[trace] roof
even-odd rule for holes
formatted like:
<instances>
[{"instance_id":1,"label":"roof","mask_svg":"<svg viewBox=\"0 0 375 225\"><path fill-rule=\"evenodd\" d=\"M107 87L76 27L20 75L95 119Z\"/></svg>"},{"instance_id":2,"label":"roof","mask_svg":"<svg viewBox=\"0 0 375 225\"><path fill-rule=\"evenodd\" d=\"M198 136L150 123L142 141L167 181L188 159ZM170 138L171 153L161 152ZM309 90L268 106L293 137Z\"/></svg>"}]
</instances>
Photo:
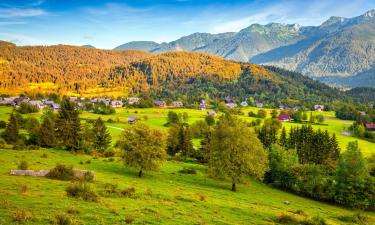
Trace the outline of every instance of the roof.
<instances>
[{"instance_id":1,"label":"roof","mask_svg":"<svg viewBox=\"0 0 375 225\"><path fill-rule=\"evenodd\" d=\"M367 127L365 128L370 129L375 129L375 123L368 123L364 125Z\"/></svg>"},{"instance_id":2,"label":"roof","mask_svg":"<svg viewBox=\"0 0 375 225\"><path fill-rule=\"evenodd\" d=\"M278 118L280 120L290 120L290 115L288 114L280 114Z\"/></svg>"}]
</instances>

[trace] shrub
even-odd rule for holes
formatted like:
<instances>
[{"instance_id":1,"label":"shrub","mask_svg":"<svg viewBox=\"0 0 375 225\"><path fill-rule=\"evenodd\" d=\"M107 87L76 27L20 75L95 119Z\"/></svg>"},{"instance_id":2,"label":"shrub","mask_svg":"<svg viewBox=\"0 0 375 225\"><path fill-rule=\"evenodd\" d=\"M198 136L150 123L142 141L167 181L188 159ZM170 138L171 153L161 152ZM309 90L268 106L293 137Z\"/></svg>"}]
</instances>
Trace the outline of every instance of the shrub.
<instances>
[{"instance_id":1,"label":"shrub","mask_svg":"<svg viewBox=\"0 0 375 225\"><path fill-rule=\"evenodd\" d=\"M111 118L110 118L106 121L109 123L114 123L115 121Z\"/></svg>"},{"instance_id":2,"label":"shrub","mask_svg":"<svg viewBox=\"0 0 375 225\"><path fill-rule=\"evenodd\" d=\"M21 185L20 188L20 193L26 193L28 188L27 185Z\"/></svg>"},{"instance_id":3,"label":"shrub","mask_svg":"<svg viewBox=\"0 0 375 225\"><path fill-rule=\"evenodd\" d=\"M134 219L135 221L135 217L132 215L126 215L125 220L124 218L124 222L127 224L129 224L133 223Z\"/></svg>"},{"instance_id":4,"label":"shrub","mask_svg":"<svg viewBox=\"0 0 375 225\"><path fill-rule=\"evenodd\" d=\"M111 157L115 156L115 151L113 150L108 150L104 152L104 157Z\"/></svg>"},{"instance_id":5,"label":"shrub","mask_svg":"<svg viewBox=\"0 0 375 225\"><path fill-rule=\"evenodd\" d=\"M43 153L41 157L42 158L48 158L48 155L45 153Z\"/></svg>"},{"instance_id":6,"label":"shrub","mask_svg":"<svg viewBox=\"0 0 375 225\"><path fill-rule=\"evenodd\" d=\"M193 168L183 168L183 169L179 171L179 173L184 174L196 174L197 173L195 169Z\"/></svg>"},{"instance_id":7,"label":"shrub","mask_svg":"<svg viewBox=\"0 0 375 225\"><path fill-rule=\"evenodd\" d=\"M98 200L98 196L93 186L93 185L90 184L85 182L76 182L71 184L66 188L66 192L69 197L72 197L81 199L87 201L92 201L97 202Z\"/></svg>"},{"instance_id":8,"label":"shrub","mask_svg":"<svg viewBox=\"0 0 375 225\"><path fill-rule=\"evenodd\" d=\"M340 216L339 215L338 219L344 222L357 224L361 225L374 224L375 222L372 218L362 213L359 212L352 215Z\"/></svg>"},{"instance_id":9,"label":"shrub","mask_svg":"<svg viewBox=\"0 0 375 225\"><path fill-rule=\"evenodd\" d=\"M0 124L0 129L5 129L6 127L6 121L2 121L1 119Z\"/></svg>"},{"instance_id":10,"label":"shrub","mask_svg":"<svg viewBox=\"0 0 375 225\"><path fill-rule=\"evenodd\" d=\"M325 220L322 218L318 216L313 217L309 217L306 213L282 213L276 217L276 222L282 224L286 224L305 225L325 225L327 224Z\"/></svg>"},{"instance_id":11,"label":"shrub","mask_svg":"<svg viewBox=\"0 0 375 225\"><path fill-rule=\"evenodd\" d=\"M131 197L134 196L135 192L135 188L133 187L131 188L125 189L120 191L121 196L127 197Z\"/></svg>"},{"instance_id":12,"label":"shrub","mask_svg":"<svg viewBox=\"0 0 375 225\"><path fill-rule=\"evenodd\" d=\"M29 166L27 161L23 160L21 160L18 166L18 169L21 170L27 170Z\"/></svg>"},{"instance_id":13,"label":"shrub","mask_svg":"<svg viewBox=\"0 0 375 225\"><path fill-rule=\"evenodd\" d=\"M53 224L60 225L72 225L77 224L77 221L70 216L66 214L59 214L55 216L55 223Z\"/></svg>"},{"instance_id":14,"label":"shrub","mask_svg":"<svg viewBox=\"0 0 375 225\"><path fill-rule=\"evenodd\" d=\"M6 142L4 139L0 138L0 148L5 148Z\"/></svg>"},{"instance_id":15,"label":"shrub","mask_svg":"<svg viewBox=\"0 0 375 225\"><path fill-rule=\"evenodd\" d=\"M88 171L88 172L85 173L81 179L84 181L89 182L93 182L94 180L94 175L93 173Z\"/></svg>"},{"instance_id":16,"label":"shrub","mask_svg":"<svg viewBox=\"0 0 375 225\"><path fill-rule=\"evenodd\" d=\"M12 220L15 222L22 223L27 221L31 219L32 217L32 216L31 212L27 211L23 209L15 209L12 215Z\"/></svg>"},{"instance_id":17,"label":"shrub","mask_svg":"<svg viewBox=\"0 0 375 225\"><path fill-rule=\"evenodd\" d=\"M60 180L71 180L75 179L74 175L73 168L72 166L68 166L61 164L57 164L56 167L51 170L47 175L48 178Z\"/></svg>"}]
</instances>

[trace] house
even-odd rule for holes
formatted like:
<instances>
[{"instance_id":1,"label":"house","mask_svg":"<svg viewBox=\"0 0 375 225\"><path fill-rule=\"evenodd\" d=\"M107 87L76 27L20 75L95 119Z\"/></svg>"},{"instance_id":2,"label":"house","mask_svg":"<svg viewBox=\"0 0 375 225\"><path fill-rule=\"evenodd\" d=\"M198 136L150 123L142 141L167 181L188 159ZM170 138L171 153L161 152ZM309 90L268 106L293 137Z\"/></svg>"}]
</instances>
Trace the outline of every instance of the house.
<instances>
[{"instance_id":1,"label":"house","mask_svg":"<svg viewBox=\"0 0 375 225\"><path fill-rule=\"evenodd\" d=\"M228 108L232 108L230 109L237 107L237 104L235 103L227 103L225 104Z\"/></svg>"},{"instance_id":2,"label":"house","mask_svg":"<svg viewBox=\"0 0 375 225\"><path fill-rule=\"evenodd\" d=\"M299 111L301 108L298 106L294 106L296 107L293 107L294 112L295 111Z\"/></svg>"},{"instance_id":3,"label":"house","mask_svg":"<svg viewBox=\"0 0 375 225\"><path fill-rule=\"evenodd\" d=\"M206 110L207 106L207 104L205 100L200 100L200 103L198 107L199 110Z\"/></svg>"},{"instance_id":4,"label":"house","mask_svg":"<svg viewBox=\"0 0 375 225\"><path fill-rule=\"evenodd\" d=\"M216 112L214 110L211 110L207 111L207 116L216 116Z\"/></svg>"},{"instance_id":5,"label":"house","mask_svg":"<svg viewBox=\"0 0 375 225\"><path fill-rule=\"evenodd\" d=\"M133 116L129 116L128 119L128 124L132 124L138 121L139 119Z\"/></svg>"},{"instance_id":6,"label":"house","mask_svg":"<svg viewBox=\"0 0 375 225\"><path fill-rule=\"evenodd\" d=\"M36 101L29 101L28 104L31 104L29 105L34 106L38 108L39 110L44 108L45 106L43 102L39 100L34 100Z\"/></svg>"},{"instance_id":7,"label":"house","mask_svg":"<svg viewBox=\"0 0 375 225\"><path fill-rule=\"evenodd\" d=\"M324 111L324 107L325 109L324 105L314 105L315 112L316 111L321 112L319 111Z\"/></svg>"},{"instance_id":8,"label":"house","mask_svg":"<svg viewBox=\"0 0 375 225\"><path fill-rule=\"evenodd\" d=\"M128 97L127 100L130 106L131 105L140 103L141 99L142 98L134 97Z\"/></svg>"},{"instance_id":9,"label":"house","mask_svg":"<svg viewBox=\"0 0 375 225\"><path fill-rule=\"evenodd\" d=\"M111 106L114 108L119 108L123 107L123 102L119 100L115 100L111 102Z\"/></svg>"},{"instance_id":10,"label":"house","mask_svg":"<svg viewBox=\"0 0 375 225\"><path fill-rule=\"evenodd\" d=\"M249 104L245 101L243 101L239 104L243 107L247 107L248 105Z\"/></svg>"},{"instance_id":11,"label":"house","mask_svg":"<svg viewBox=\"0 0 375 225\"><path fill-rule=\"evenodd\" d=\"M291 118L289 114L281 114L278 116L278 120L284 122L290 122L291 120Z\"/></svg>"},{"instance_id":12,"label":"house","mask_svg":"<svg viewBox=\"0 0 375 225\"><path fill-rule=\"evenodd\" d=\"M180 101L173 101L172 104L173 107L183 107L183 103Z\"/></svg>"},{"instance_id":13,"label":"house","mask_svg":"<svg viewBox=\"0 0 375 225\"><path fill-rule=\"evenodd\" d=\"M1 102L0 103L0 104L10 106L15 106L16 104L15 100L19 97L9 97L7 98L3 98Z\"/></svg>"},{"instance_id":14,"label":"house","mask_svg":"<svg viewBox=\"0 0 375 225\"><path fill-rule=\"evenodd\" d=\"M256 105L257 108L263 108L263 103L261 103L257 102Z\"/></svg>"},{"instance_id":15,"label":"house","mask_svg":"<svg viewBox=\"0 0 375 225\"><path fill-rule=\"evenodd\" d=\"M19 97L15 97L13 101L15 105L20 106L22 102L29 102L30 100L30 98L23 96Z\"/></svg>"},{"instance_id":16,"label":"house","mask_svg":"<svg viewBox=\"0 0 375 225\"><path fill-rule=\"evenodd\" d=\"M77 102L78 101L78 97L74 96L73 96L68 99L72 102Z\"/></svg>"},{"instance_id":17,"label":"house","mask_svg":"<svg viewBox=\"0 0 375 225\"><path fill-rule=\"evenodd\" d=\"M284 110L285 108L283 105L279 105L278 107L280 110Z\"/></svg>"},{"instance_id":18,"label":"house","mask_svg":"<svg viewBox=\"0 0 375 225\"><path fill-rule=\"evenodd\" d=\"M362 111L361 111L358 113L362 116L366 116L366 112Z\"/></svg>"},{"instance_id":19,"label":"house","mask_svg":"<svg viewBox=\"0 0 375 225\"><path fill-rule=\"evenodd\" d=\"M154 101L154 105L157 107L166 107L167 105L165 101Z\"/></svg>"},{"instance_id":20,"label":"house","mask_svg":"<svg viewBox=\"0 0 375 225\"><path fill-rule=\"evenodd\" d=\"M51 106L50 104L51 110L56 111L60 111L61 109L61 108L60 104L54 103L53 102Z\"/></svg>"},{"instance_id":21,"label":"house","mask_svg":"<svg viewBox=\"0 0 375 225\"><path fill-rule=\"evenodd\" d=\"M375 123L369 123L365 124L365 126L367 130L375 131Z\"/></svg>"},{"instance_id":22,"label":"house","mask_svg":"<svg viewBox=\"0 0 375 225\"><path fill-rule=\"evenodd\" d=\"M108 106L108 104L109 106L112 100L109 98L95 98L90 101L93 103L97 103L102 102L106 105Z\"/></svg>"}]
</instances>

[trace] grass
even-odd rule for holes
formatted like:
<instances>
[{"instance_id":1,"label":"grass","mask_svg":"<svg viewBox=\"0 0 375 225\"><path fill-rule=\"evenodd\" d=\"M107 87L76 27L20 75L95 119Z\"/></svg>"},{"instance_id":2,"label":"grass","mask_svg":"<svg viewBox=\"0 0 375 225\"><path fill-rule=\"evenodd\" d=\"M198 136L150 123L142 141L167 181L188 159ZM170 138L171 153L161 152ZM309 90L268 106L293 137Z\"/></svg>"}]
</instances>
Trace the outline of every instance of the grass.
<instances>
[{"instance_id":1,"label":"grass","mask_svg":"<svg viewBox=\"0 0 375 225\"><path fill-rule=\"evenodd\" d=\"M140 224L274 224L277 216L285 212L291 212L302 211L312 217L319 216L331 224L351 224L342 220L342 216L351 216L354 212L350 210L290 194L267 186L259 182L251 180L239 185L236 193L231 192L229 182L212 180L206 176L205 166L194 164L172 161L165 162L159 171L153 172L146 172L144 178L138 178L135 170L126 167L117 159L113 162L104 161L103 158L95 158L85 155L74 154L64 151L48 149L33 151L0 150L0 224L14 224L14 212L27 212L27 224L49 224L62 214L69 214L75 212L71 217L85 224L123 224L127 223ZM98 179L92 184L98 193L103 193L109 184L116 184L119 190L135 190L135 194L122 196L116 195L100 195L98 202L85 201L81 199L68 197L65 190L70 185L70 181L62 181L39 177L16 177L8 175L9 170L17 168L18 162L22 159L29 162L30 168L34 170L52 168L58 163L62 163L73 166L78 169L85 169L94 171ZM195 169L196 174L182 174L178 172L186 168ZM366 217L371 219L375 218L375 213L363 213ZM26 193L20 193L20 188L27 183L27 189ZM90 164L80 164L80 161L92 160ZM43 158L44 154L48 154L48 158ZM21 220L25 213L20 213ZM284 204L285 200L291 204Z\"/></svg>"}]
</instances>

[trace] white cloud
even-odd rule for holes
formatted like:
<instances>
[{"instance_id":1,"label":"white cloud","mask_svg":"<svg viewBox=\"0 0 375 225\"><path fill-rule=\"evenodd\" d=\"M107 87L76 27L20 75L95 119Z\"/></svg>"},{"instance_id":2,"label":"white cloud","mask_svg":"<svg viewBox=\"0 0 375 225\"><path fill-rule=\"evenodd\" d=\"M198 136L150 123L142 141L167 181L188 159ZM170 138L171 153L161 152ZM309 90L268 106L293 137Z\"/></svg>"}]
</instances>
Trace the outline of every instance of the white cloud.
<instances>
[{"instance_id":1,"label":"white cloud","mask_svg":"<svg viewBox=\"0 0 375 225\"><path fill-rule=\"evenodd\" d=\"M46 14L46 13L44 10L40 9L35 9L31 8L27 9L15 8L0 8L0 18L7 18L26 17L31 17L38 16Z\"/></svg>"},{"instance_id":2,"label":"white cloud","mask_svg":"<svg viewBox=\"0 0 375 225\"><path fill-rule=\"evenodd\" d=\"M0 40L3 40L8 41L14 43L18 45L48 45L50 41L46 40L38 39L25 35L17 33L0 32Z\"/></svg>"}]
</instances>

